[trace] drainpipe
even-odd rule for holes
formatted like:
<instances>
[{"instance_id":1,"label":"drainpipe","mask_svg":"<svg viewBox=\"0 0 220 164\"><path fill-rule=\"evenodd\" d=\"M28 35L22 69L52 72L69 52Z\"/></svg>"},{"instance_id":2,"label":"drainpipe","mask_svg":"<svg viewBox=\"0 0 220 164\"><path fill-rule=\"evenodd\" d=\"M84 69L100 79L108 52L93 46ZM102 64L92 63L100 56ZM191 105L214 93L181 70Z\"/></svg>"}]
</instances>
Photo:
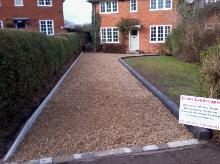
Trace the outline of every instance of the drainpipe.
<instances>
[{"instance_id":1,"label":"drainpipe","mask_svg":"<svg viewBox=\"0 0 220 164\"><path fill-rule=\"evenodd\" d=\"M93 17L93 21L91 22L93 22L93 26L94 38L94 44L93 42L94 48L94 52L98 51L97 50L97 49L96 45L97 47L96 42L97 38L96 33L96 7L95 3L92 3L92 8L93 14L92 12Z\"/></svg>"}]
</instances>

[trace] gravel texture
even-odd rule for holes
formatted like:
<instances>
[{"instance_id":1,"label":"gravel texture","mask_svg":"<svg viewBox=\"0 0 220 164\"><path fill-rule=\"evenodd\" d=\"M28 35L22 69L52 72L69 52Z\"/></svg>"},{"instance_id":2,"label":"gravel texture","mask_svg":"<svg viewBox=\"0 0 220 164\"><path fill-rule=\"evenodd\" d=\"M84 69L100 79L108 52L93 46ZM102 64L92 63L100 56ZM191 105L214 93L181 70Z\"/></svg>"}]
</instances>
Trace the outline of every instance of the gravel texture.
<instances>
[{"instance_id":1,"label":"gravel texture","mask_svg":"<svg viewBox=\"0 0 220 164\"><path fill-rule=\"evenodd\" d=\"M192 134L187 131L186 128L179 124L177 121L161 103L156 97L155 97L139 82L118 62L118 58L126 55L96 53L98 54L89 53L83 54L64 82L56 95L51 101L48 106L33 127L18 151L13 160L28 160L46 157L62 156L89 151L94 151L120 147L141 146L151 144L156 144L193 138Z\"/></svg>"}]
</instances>

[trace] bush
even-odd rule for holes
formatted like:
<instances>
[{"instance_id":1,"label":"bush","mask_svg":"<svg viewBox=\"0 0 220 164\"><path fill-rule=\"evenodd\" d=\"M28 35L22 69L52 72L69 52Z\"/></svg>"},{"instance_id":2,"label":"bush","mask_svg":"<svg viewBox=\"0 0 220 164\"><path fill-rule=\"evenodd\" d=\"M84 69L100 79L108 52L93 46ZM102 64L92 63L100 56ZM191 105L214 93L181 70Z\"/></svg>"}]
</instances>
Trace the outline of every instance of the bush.
<instances>
[{"instance_id":1,"label":"bush","mask_svg":"<svg viewBox=\"0 0 220 164\"><path fill-rule=\"evenodd\" d=\"M220 98L220 43L216 45L211 47L207 50L202 53L201 56L201 72L208 91L208 96L211 97L216 98Z\"/></svg>"},{"instance_id":2,"label":"bush","mask_svg":"<svg viewBox=\"0 0 220 164\"><path fill-rule=\"evenodd\" d=\"M201 59L199 59L199 54L210 46L217 42L220 32L220 31L217 30L213 31L207 30L205 29L205 25L202 23L193 23L189 24L181 24L175 29L173 31L167 39L166 41L166 45L172 55L174 55L188 62L197 62Z\"/></svg>"},{"instance_id":3,"label":"bush","mask_svg":"<svg viewBox=\"0 0 220 164\"><path fill-rule=\"evenodd\" d=\"M102 52L109 53L119 53L123 54L126 53L126 46L122 44L102 44L101 47L102 47L101 50Z\"/></svg>"},{"instance_id":4,"label":"bush","mask_svg":"<svg viewBox=\"0 0 220 164\"><path fill-rule=\"evenodd\" d=\"M202 53L201 56L201 64L202 62L201 68L201 72L203 77L205 89L208 90L208 94L206 96L219 99L220 97L220 42L216 45L211 47L207 50ZM214 138L220 141L220 133L219 131L215 131L214 134Z\"/></svg>"},{"instance_id":5,"label":"bush","mask_svg":"<svg viewBox=\"0 0 220 164\"><path fill-rule=\"evenodd\" d=\"M49 82L53 75L57 74L59 70L63 67L65 63L69 61L72 57L76 57L80 52L80 44L78 38L76 34L65 34L59 35L55 37L50 37L40 33L30 32L25 31L5 30L0 30L0 91L1 89L0 98L0 121L1 127L0 131L7 127L7 118L12 120L18 114L20 109L25 102L36 92L40 90L43 86Z\"/></svg>"},{"instance_id":6,"label":"bush","mask_svg":"<svg viewBox=\"0 0 220 164\"><path fill-rule=\"evenodd\" d=\"M168 49L172 55L177 56L180 54L181 50L181 38L183 33L183 29L179 26L177 28L173 30L171 34L167 37L165 44Z\"/></svg>"}]
</instances>

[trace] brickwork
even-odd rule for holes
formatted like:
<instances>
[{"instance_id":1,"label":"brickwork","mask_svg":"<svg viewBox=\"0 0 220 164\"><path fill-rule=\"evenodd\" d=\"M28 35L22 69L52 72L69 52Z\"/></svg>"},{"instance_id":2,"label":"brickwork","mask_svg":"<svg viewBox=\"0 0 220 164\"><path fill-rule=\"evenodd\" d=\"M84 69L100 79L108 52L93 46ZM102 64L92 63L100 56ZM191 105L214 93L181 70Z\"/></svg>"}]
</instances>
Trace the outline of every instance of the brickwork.
<instances>
[{"instance_id":1,"label":"brickwork","mask_svg":"<svg viewBox=\"0 0 220 164\"><path fill-rule=\"evenodd\" d=\"M128 19L138 19L143 27L139 30L139 49L140 51L144 51L146 53L156 53L158 47L162 45L161 44L155 43L150 43L150 26L153 25L172 25L172 28L174 28L176 24L177 16L177 14L175 10L176 2L175 0L173 2L173 8L170 10L162 10L150 11L150 0L137 0L138 6L138 11L136 12L130 12L130 0L127 0L123 1L119 1L118 4L119 13L104 14L100 14L101 18L101 27L116 27L117 23L123 18ZM100 8L99 3L96 3L96 11L99 13ZM127 48L129 51L129 40L126 41Z\"/></svg>"},{"instance_id":2,"label":"brickwork","mask_svg":"<svg viewBox=\"0 0 220 164\"><path fill-rule=\"evenodd\" d=\"M1 0L0 13L0 20L2 20L4 25L4 28L10 28L14 27L13 23L12 18L27 18L31 19L27 22L25 30L28 30L40 32L39 25L39 20L53 20L54 22L54 29L55 33L58 33L63 31L62 27L63 27L64 23L63 12L63 0L52 0L52 6L38 6L37 4L37 0L23 0L24 4L24 6L15 6L14 4L14 0Z\"/></svg>"}]
</instances>

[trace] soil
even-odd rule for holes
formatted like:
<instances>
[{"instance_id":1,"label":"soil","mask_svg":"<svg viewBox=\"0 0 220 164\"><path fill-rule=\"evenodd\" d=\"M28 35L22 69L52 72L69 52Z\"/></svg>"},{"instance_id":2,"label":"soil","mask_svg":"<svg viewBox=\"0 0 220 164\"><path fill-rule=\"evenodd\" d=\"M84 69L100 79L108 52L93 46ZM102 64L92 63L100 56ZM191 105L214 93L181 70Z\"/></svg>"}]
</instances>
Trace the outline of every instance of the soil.
<instances>
[{"instance_id":1,"label":"soil","mask_svg":"<svg viewBox=\"0 0 220 164\"><path fill-rule=\"evenodd\" d=\"M29 99L21 106L20 106L18 110L20 112L15 114L17 115L12 115L5 119L9 120L6 122L10 122L10 125L6 125L6 127L7 131L1 130L0 137L0 159L3 158L6 153L10 147L13 143L16 137L25 123L31 116L40 104L45 98L56 84L58 81L76 59L76 57L73 57L59 72L59 73L53 76L39 91L35 92L33 96Z\"/></svg>"}]
</instances>

